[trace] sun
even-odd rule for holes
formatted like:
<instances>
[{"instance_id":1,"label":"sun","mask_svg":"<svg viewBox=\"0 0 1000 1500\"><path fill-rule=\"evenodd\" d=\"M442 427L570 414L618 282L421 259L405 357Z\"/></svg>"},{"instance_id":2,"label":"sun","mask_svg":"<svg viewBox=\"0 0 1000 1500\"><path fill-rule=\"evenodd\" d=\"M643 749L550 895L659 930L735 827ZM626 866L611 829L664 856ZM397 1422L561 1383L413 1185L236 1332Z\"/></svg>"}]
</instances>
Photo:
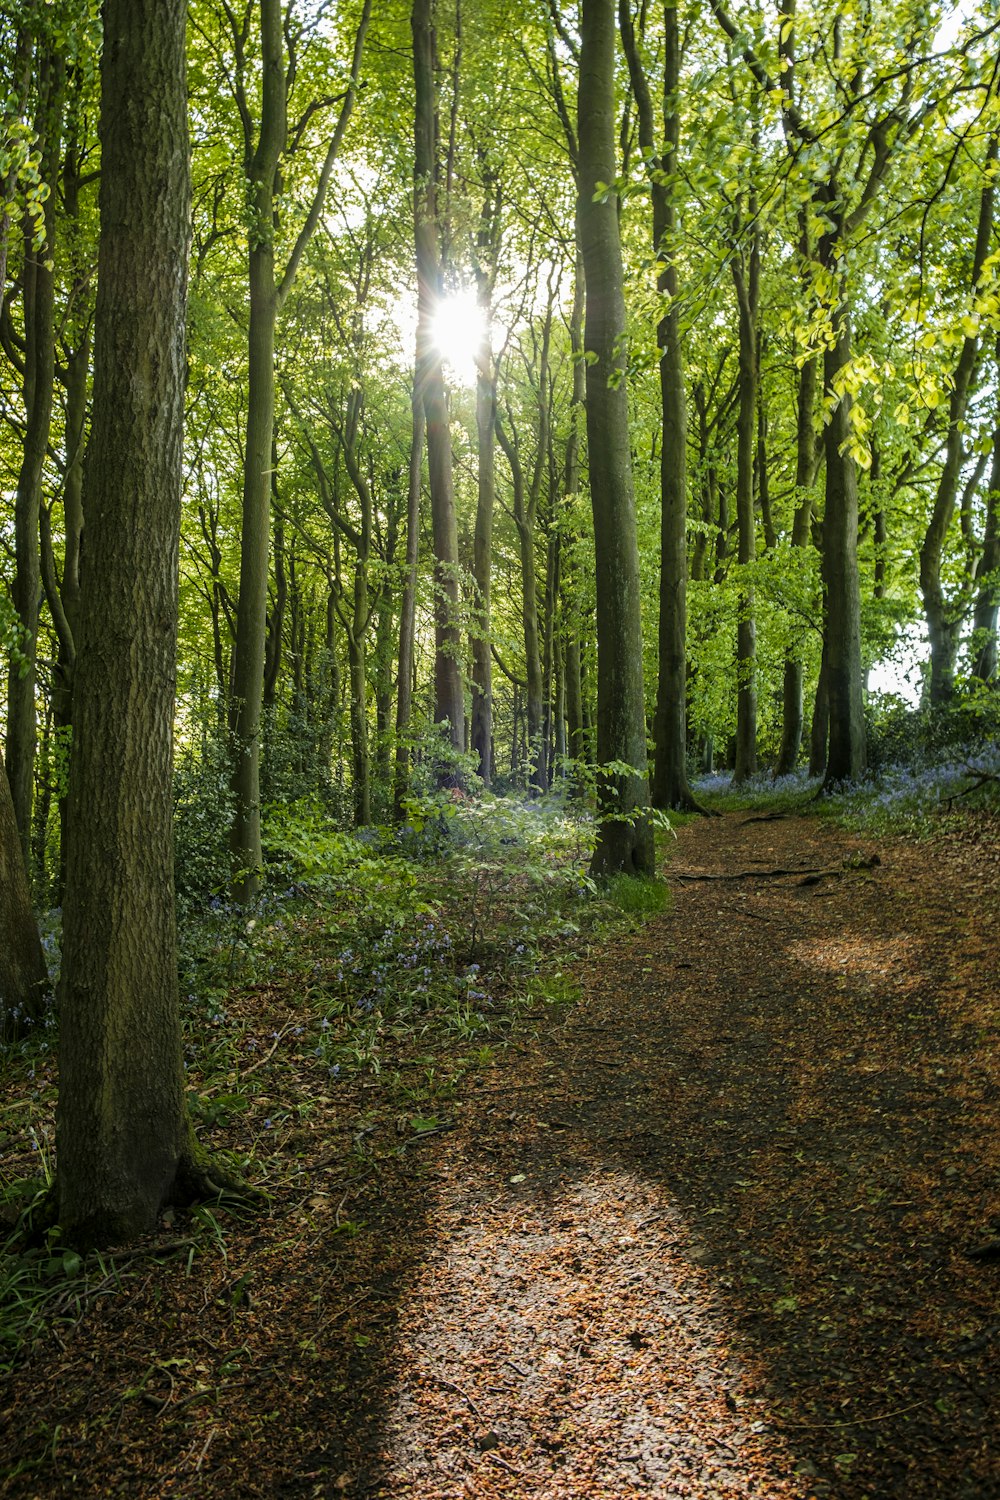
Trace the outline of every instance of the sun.
<instances>
[{"instance_id":1,"label":"sun","mask_svg":"<svg viewBox=\"0 0 1000 1500\"><path fill-rule=\"evenodd\" d=\"M447 295L440 301L431 323L431 337L454 383L470 389L476 382L476 355L484 337L485 325L482 311L478 305L474 289L468 288Z\"/></svg>"}]
</instances>

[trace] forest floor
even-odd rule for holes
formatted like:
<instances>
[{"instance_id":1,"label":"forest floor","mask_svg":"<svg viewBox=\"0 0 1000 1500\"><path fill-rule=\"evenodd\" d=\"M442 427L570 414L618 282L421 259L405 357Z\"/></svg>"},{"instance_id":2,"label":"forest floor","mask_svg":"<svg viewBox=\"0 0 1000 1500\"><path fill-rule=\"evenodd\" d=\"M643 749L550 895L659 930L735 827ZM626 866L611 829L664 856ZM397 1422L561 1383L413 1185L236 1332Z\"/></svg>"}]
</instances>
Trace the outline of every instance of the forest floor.
<instances>
[{"instance_id":1,"label":"forest floor","mask_svg":"<svg viewBox=\"0 0 1000 1500\"><path fill-rule=\"evenodd\" d=\"M639 1496L979 1500L1000 1495L997 1358L1000 1347L1000 1250L987 1250L1000 1209L1000 836L995 821L974 818L928 842L860 839L821 819L742 814L693 821L681 830L667 869L671 909L580 959L581 1003L543 1011L421 1131L403 1121L404 1146L344 1175L359 1084L282 1145L304 1169L262 1216L226 1221L217 1254L110 1260L104 1295L38 1343L0 1393L3 1494L22 1496L307 1496L627 1500Z\"/></svg>"}]
</instances>

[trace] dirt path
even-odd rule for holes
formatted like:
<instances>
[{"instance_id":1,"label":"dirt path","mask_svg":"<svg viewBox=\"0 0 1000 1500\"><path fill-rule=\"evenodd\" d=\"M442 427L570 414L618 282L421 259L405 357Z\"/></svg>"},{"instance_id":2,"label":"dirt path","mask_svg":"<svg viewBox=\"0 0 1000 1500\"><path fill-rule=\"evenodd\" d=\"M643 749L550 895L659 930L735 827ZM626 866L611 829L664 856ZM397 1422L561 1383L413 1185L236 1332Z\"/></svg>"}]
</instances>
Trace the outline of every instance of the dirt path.
<instances>
[{"instance_id":1,"label":"dirt path","mask_svg":"<svg viewBox=\"0 0 1000 1500\"><path fill-rule=\"evenodd\" d=\"M455 1132L432 1138L366 1201L350 1202L324 1179L296 1219L246 1227L212 1296L193 1297L175 1266L94 1311L66 1343L57 1392L25 1370L7 1403L8 1448L29 1456L33 1421L48 1433L62 1414L54 1457L8 1483L9 1494L250 1495L626 1500L639 1496L980 1500L1000 1494L996 1402L1000 1269L964 1254L1000 1211L1000 959L996 940L1000 871L993 846L962 839L875 849L815 820L760 821L740 814L688 826L670 866L673 910L584 965L585 1001L564 1019L546 1018L532 1048L512 1051L457 1107ZM123 1317L143 1335L115 1354ZM367 1227L353 1238L335 1231L347 1212ZM250 1299L237 1290L250 1267L262 1289ZM135 1400L143 1360L155 1370Z\"/></svg>"}]
</instances>

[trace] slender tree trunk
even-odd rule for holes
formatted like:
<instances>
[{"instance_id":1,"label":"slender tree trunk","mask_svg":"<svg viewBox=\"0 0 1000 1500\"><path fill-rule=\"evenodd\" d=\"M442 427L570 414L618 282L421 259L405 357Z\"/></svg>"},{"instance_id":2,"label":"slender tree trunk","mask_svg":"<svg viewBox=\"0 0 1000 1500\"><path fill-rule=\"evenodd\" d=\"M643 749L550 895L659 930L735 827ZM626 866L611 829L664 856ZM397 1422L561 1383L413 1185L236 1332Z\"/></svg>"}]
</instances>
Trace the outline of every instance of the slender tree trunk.
<instances>
[{"instance_id":1,"label":"slender tree trunk","mask_svg":"<svg viewBox=\"0 0 1000 1500\"><path fill-rule=\"evenodd\" d=\"M928 629L930 653L929 700L932 706L947 705L955 695L955 671L963 614L948 599L942 571L949 528L953 519L963 465L966 459L965 426L971 386L979 351L978 336L965 336L951 382L944 460L932 512L919 553L920 585ZM986 162L987 180L982 192L970 282L973 291L979 286L982 269L991 244L994 202L993 178L989 174L997 161L998 143L996 135L990 142Z\"/></svg>"},{"instance_id":2,"label":"slender tree trunk","mask_svg":"<svg viewBox=\"0 0 1000 1500\"><path fill-rule=\"evenodd\" d=\"M818 675L810 733L810 753L808 771L809 777L817 777L825 774L828 757L829 725L828 671L826 646L824 642L819 674Z\"/></svg>"},{"instance_id":3,"label":"slender tree trunk","mask_svg":"<svg viewBox=\"0 0 1000 1500\"><path fill-rule=\"evenodd\" d=\"M394 814L398 821L403 817L403 800L408 789L411 753L410 737L413 689L417 575L419 551L420 496L424 431L423 404L415 388L412 403L412 428L409 469L404 587L400 608L397 690L396 751L393 800Z\"/></svg>"},{"instance_id":4,"label":"slender tree trunk","mask_svg":"<svg viewBox=\"0 0 1000 1500\"><path fill-rule=\"evenodd\" d=\"M365 827L371 824L371 785L367 698L367 677L365 639L368 621L368 597L365 561L359 557L355 567L353 616L348 623L347 633L351 696L351 724L354 821L356 827Z\"/></svg>"},{"instance_id":5,"label":"slender tree trunk","mask_svg":"<svg viewBox=\"0 0 1000 1500\"><path fill-rule=\"evenodd\" d=\"M34 916L9 785L3 763L0 757L0 1040L9 1041L20 1035L42 1016L48 979L36 921Z\"/></svg>"},{"instance_id":6,"label":"slender tree trunk","mask_svg":"<svg viewBox=\"0 0 1000 1500\"><path fill-rule=\"evenodd\" d=\"M860 778L866 767L860 613L860 586L857 550L858 528L857 466L850 448L850 394L845 392L837 398L825 431L826 486L823 528L823 574L826 602L826 687L829 718L829 744L825 779L827 787ZM824 378L827 392L836 392L839 374L850 364L852 343L849 309L843 303L834 313L835 343L824 352Z\"/></svg>"},{"instance_id":7,"label":"slender tree trunk","mask_svg":"<svg viewBox=\"0 0 1000 1500\"><path fill-rule=\"evenodd\" d=\"M564 575L565 682L567 730L567 754L571 760L582 764L586 759L588 750L585 731L580 634L580 612L575 584L578 548L574 538L568 537L566 546L567 558ZM580 488L580 428L585 419L586 372L583 354L583 329L585 294L585 280L582 259L577 245L574 284L574 297L569 326L573 362L572 377L572 399L569 417L570 426L566 444L564 489L569 503L576 502ZM576 777L577 788L584 784L580 775Z\"/></svg>"},{"instance_id":8,"label":"slender tree trunk","mask_svg":"<svg viewBox=\"0 0 1000 1500\"><path fill-rule=\"evenodd\" d=\"M260 891L264 869L261 845L260 761L269 571L271 477L275 398L274 343L278 307L274 255L275 187L279 161L286 142L286 104L280 0L261 0L262 100L258 141L246 137L246 172L251 225L248 240L249 305L247 418L240 539L240 577L232 671L231 729L233 745L234 820L231 833L233 899L249 904Z\"/></svg>"},{"instance_id":9,"label":"slender tree trunk","mask_svg":"<svg viewBox=\"0 0 1000 1500\"><path fill-rule=\"evenodd\" d=\"M796 501L791 538L792 548L804 550L810 544L812 524L812 487L815 481L815 463L816 443L814 427L818 376L817 356L810 356L802 366L799 377L797 412L796 477ZM800 652L793 647L786 654L783 679L783 727L776 772L779 776L792 774L798 761L803 731L803 662Z\"/></svg>"},{"instance_id":10,"label":"slender tree trunk","mask_svg":"<svg viewBox=\"0 0 1000 1500\"><path fill-rule=\"evenodd\" d=\"M15 572L11 596L19 627L17 649L12 653L8 681L6 756L7 771L26 871L31 869L31 812L36 744L36 659L41 583L39 548L39 513L52 410L55 372L53 255L55 232L55 194L50 192L44 208L44 244L34 248L35 222L26 216L24 243L25 374L24 378L25 434L14 504ZM51 55L42 58L40 68L40 102L36 127L41 143L45 181L54 184L58 170L63 66Z\"/></svg>"},{"instance_id":11,"label":"slender tree trunk","mask_svg":"<svg viewBox=\"0 0 1000 1500\"><path fill-rule=\"evenodd\" d=\"M448 724L452 749L463 749L464 695L461 671L462 649L459 610L459 560L448 402L441 354L433 341L432 326L441 288L440 251L441 225L438 206L436 145L437 123L435 72L434 0L414 0L411 16L415 87L415 240L418 286L416 386L424 408L435 564L435 722Z\"/></svg>"},{"instance_id":12,"label":"slender tree trunk","mask_svg":"<svg viewBox=\"0 0 1000 1500\"><path fill-rule=\"evenodd\" d=\"M597 187L616 179L614 81L615 23L613 0L583 0L578 107L579 181L577 229L586 278L586 319L585 326L588 457L595 538L598 627L598 765L630 766L630 771L604 770L599 783L599 832L591 869L597 876L618 873L651 874L654 867L653 837L647 815L648 789L642 658L639 562L630 448L623 346L626 326L621 253L616 203Z\"/></svg>"},{"instance_id":13,"label":"slender tree trunk","mask_svg":"<svg viewBox=\"0 0 1000 1500\"><path fill-rule=\"evenodd\" d=\"M661 411L660 479L661 513L657 696L653 723L654 755L652 802L656 807L696 808L687 773L687 545L686 402L679 312L676 299L679 285L674 243L677 221L674 183L678 169L680 130L680 42L676 3L667 0L664 7L663 152L657 154L651 94L639 54L628 0L619 0L619 22L637 106L640 143L651 165L652 244L660 265L657 286L669 301L657 328Z\"/></svg>"},{"instance_id":14,"label":"slender tree trunk","mask_svg":"<svg viewBox=\"0 0 1000 1500\"><path fill-rule=\"evenodd\" d=\"M493 517L495 502L495 426L496 385L487 335L477 358L476 419L477 430L478 492L474 539L473 571L476 594L472 640L472 697L470 747L479 757L479 775L487 789L492 783L492 745L493 723L491 633L491 586Z\"/></svg>"},{"instance_id":15,"label":"slender tree trunk","mask_svg":"<svg viewBox=\"0 0 1000 1500\"><path fill-rule=\"evenodd\" d=\"M230 725L233 739L234 818L231 835L233 899L245 905L259 895L263 874L260 795L260 748L266 636L270 532L270 479L275 403L274 345L277 317L295 279L302 254L319 221L331 175L354 104L372 0L365 0L355 37L351 73L308 213L280 280L276 280L274 246L276 208L281 185L279 168L287 142L287 86L283 38L283 0L260 0L262 82L257 139L253 138L253 115L238 79L244 125L244 167L248 192L248 269L249 303L247 421L242 504L240 586L233 657Z\"/></svg>"},{"instance_id":16,"label":"slender tree trunk","mask_svg":"<svg viewBox=\"0 0 1000 1500\"><path fill-rule=\"evenodd\" d=\"M478 755L480 778L488 789L492 781L493 700L491 638L491 591L493 523L495 503L495 457L496 375L493 366L491 326L493 285L495 280L499 214L499 197L491 174L486 170L486 191L477 238L477 305L483 326L476 358L477 500L473 549L473 574L476 598L473 619L470 749Z\"/></svg>"},{"instance_id":17,"label":"slender tree trunk","mask_svg":"<svg viewBox=\"0 0 1000 1500\"><path fill-rule=\"evenodd\" d=\"M997 619L1000 602L1000 420L998 420L993 436L991 467L987 493L983 544L978 571L978 584L973 613L972 672L981 682L994 682L997 672ZM996 369L1000 372L1000 335L995 345Z\"/></svg>"},{"instance_id":18,"label":"slender tree trunk","mask_svg":"<svg viewBox=\"0 0 1000 1500\"><path fill-rule=\"evenodd\" d=\"M754 452L758 383L757 314L759 275L759 232L755 231L747 267L741 256L733 257L732 268L737 297L739 330L738 414L737 419L737 488L738 561L743 571L754 563L756 552L756 531L754 497ZM756 623L754 589L742 571L738 603L737 646L737 717L734 785L742 784L757 772ZM755 200L751 196L750 219L755 219Z\"/></svg>"}]
</instances>

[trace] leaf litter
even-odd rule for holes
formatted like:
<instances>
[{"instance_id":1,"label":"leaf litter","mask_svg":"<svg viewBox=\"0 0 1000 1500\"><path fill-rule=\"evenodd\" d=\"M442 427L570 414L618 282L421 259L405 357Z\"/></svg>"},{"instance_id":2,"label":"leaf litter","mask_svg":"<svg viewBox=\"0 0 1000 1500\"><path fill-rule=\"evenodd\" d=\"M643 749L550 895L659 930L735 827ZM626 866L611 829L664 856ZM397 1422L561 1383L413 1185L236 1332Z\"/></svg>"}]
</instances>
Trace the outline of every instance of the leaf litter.
<instances>
[{"instance_id":1,"label":"leaf litter","mask_svg":"<svg viewBox=\"0 0 1000 1500\"><path fill-rule=\"evenodd\" d=\"M579 959L580 1004L540 1010L531 1031L461 1080L446 1104L390 1118L363 1084L326 1094L302 1071L299 1125L270 1133L272 1210L245 1221L205 1211L196 1254L165 1224L162 1259L130 1258L115 1290L42 1339L8 1379L0 1411L6 1495L220 1495L632 1500L639 1496L977 1500L1000 1493L995 1370L1000 1338L996 1264L972 1253L994 1240L1000 1207L1000 967L995 936L1000 890L995 831L970 820L933 843L860 840L815 818L746 823L729 814L682 828L675 863L684 873L719 876L757 866L791 873L762 882L674 880L672 909ZM277 985L256 998L260 1034L280 1037L296 1013ZM253 1066L275 1095L290 1085L284 1042ZM243 1115L217 1128L235 1143L258 1125ZM837 879L803 887L802 867L843 871Z\"/></svg>"}]
</instances>

